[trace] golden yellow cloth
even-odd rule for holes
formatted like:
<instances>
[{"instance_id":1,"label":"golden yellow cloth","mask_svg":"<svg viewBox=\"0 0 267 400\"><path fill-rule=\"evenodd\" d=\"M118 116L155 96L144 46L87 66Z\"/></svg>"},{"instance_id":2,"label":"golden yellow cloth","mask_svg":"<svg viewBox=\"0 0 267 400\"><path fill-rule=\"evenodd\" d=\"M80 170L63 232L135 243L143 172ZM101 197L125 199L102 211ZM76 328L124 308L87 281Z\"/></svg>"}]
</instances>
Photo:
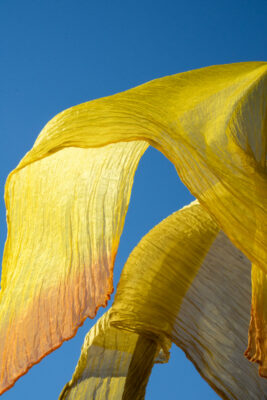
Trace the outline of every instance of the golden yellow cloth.
<instances>
[{"instance_id":1,"label":"golden yellow cloth","mask_svg":"<svg viewBox=\"0 0 267 400\"><path fill-rule=\"evenodd\" d=\"M162 222L146 235L132 253L125 266L119 283L114 305L97 323L90 331L85 339L80 358L72 379L63 390L59 400L88 399L126 400L144 398L146 384L156 355L156 350L161 348L167 353L168 341L167 332L171 332L182 300L218 231L217 226L198 203L193 204L174 214ZM131 371L130 365L135 358L140 359L139 364L135 369L135 375L139 378L129 391L127 383ZM141 397L137 396L133 388L142 388ZM148 349L140 348L139 342L149 344ZM149 370L147 366L147 360L149 360ZM152 351L154 357L150 356Z\"/></svg>"},{"instance_id":2,"label":"golden yellow cloth","mask_svg":"<svg viewBox=\"0 0 267 400\"><path fill-rule=\"evenodd\" d=\"M165 357L160 357L162 350L156 342L143 336L111 327L109 323L109 311L99 319L96 324L89 332L86 337L82 348L81 355L72 379L64 388L60 396L60 400L92 399L99 400L105 399L108 400L120 399L127 400L140 400L144 399L146 385L154 362L164 362L168 359Z\"/></svg>"},{"instance_id":3,"label":"golden yellow cloth","mask_svg":"<svg viewBox=\"0 0 267 400\"><path fill-rule=\"evenodd\" d=\"M33 148L20 163L19 168L66 147L97 147L122 141L145 140L165 154L174 164L181 179L189 189L210 212L230 239L253 261L267 271L266 263L267 229L265 216L267 201L266 161L267 147L266 133L267 119L266 115L267 93L267 62L248 62L204 68L158 79L122 93L78 105L60 113L49 122L40 134Z\"/></svg>"},{"instance_id":4,"label":"golden yellow cloth","mask_svg":"<svg viewBox=\"0 0 267 400\"><path fill-rule=\"evenodd\" d=\"M78 328L88 316L94 319L97 309L101 306L105 306L113 290L113 266L129 202L134 173L140 158L147 147L146 142L133 142L107 146L100 150L94 149L66 148L20 170L9 178L6 194L8 214L8 234L3 263L0 317L0 368L1 372L0 387L2 391L13 385L16 379L47 354L75 335Z\"/></svg>"},{"instance_id":5,"label":"golden yellow cloth","mask_svg":"<svg viewBox=\"0 0 267 400\"><path fill-rule=\"evenodd\" d=\"M132 252L123 270L113 305L105 317L105 325L100 333L98 327L102 318L89 333L82 348L81 357L71 381L66 385L60 400L85 400L94 398L117 399L124 399L125 373L118 373L118 368L125 359L122 355L122 345L128 357L132 356L132 348L129 341L137 335L144 340L153 341L164 349L169 339L182 348L204 378L224 400L247 399L256 400L264 398L267 392L267 381L259 376L255 365L248 362L243 355L246 345L250 303L250 262L229 240L217 226L204 209L196 201L192 204L173 214L150 231ZM135 385L144 389L145 382ZM118 339L119 335L128 340ZM149 359L149 351L145 354Z\"/></svg>"},{"instance_id":6,"label":"golden yellow cloth","mask_svg":"<svg viewBox=\"0 0 267 400\"><path fill-rule=\"evenodd\" d=\"M264 271L253 264L251 273L252 289L251 312L251 316L249 334L249 340L248 347L245 354L250 361L259 363L259 374L263 377L267 378L267 307L267 275Z\"/></svg>"},{"instance_id":7,"label":"golden yellow cloth","mask_svg":"<svg viewBox=\"0 0 267 400\"><path fill-rule=\"evenodd\" d=\"M187 356L194 364L202 376L221 397L228 400L243 399L257 400L265 398L267 393L267 381L259 376L256 365L248 362L243 355L247 342L247 332L249 321L250 297L250 277L251 263L230 241L200 205L195 202L165 219L144 237L133 251L124 267L117 290L113 306L110 311L110 325L120 329L145 335L162 344L167 338L183 349Z\"/></svg>"},{"instance_id":8,"label":"golden yellow cloth","mask_svg":"<svg viewBox=\"0 0 267 400\"><path fill-rule=\"evenodd\" d=\"M8 178L5 195L8 225L8 236L3 260L0 323L1 336L0 341L0 393L9 387L36 362L73 335L87 316L93 317L98 307L105 304L112 290L112 269L127 207L134 173L140 158L149 143L163 152L174 164L181 179L232 242L254 263L255 268L267 273L267 226L266 222L267 198L266 162L267 98L267 63L255 62L210 67L159 79L122 93L76 106L60 113L45 126L34 146ZM256 339L251 348L267 353L265 344ZM254 314L260 315L263 302L258 301ZM252 320L250 334L253 342L253 324ZM260 285L260 291L264 297L266 291ZM247 349L252 360L251 349Z\"/></svg>"}]
</instances>

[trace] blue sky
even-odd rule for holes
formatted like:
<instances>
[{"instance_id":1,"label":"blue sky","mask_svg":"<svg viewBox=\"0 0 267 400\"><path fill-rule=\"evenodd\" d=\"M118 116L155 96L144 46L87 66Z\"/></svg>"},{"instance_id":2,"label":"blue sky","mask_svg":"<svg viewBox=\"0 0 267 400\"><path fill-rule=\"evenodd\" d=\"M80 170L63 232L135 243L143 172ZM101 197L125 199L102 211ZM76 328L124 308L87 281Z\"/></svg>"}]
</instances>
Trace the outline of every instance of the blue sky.
<instances>
[{"instance_id":1,"label":"blue sky","mask_svg":"<svg viewBox=\"0 0 267 400\"><path fill-rule=\"evenodd\" d=\"M267 59L267 0L226 0L220 1L206 0L138 0L132 1L42 0L1 0L0 5L0 143L0 184L2 199L6 177L32 145L45 123L56 114L66 108L79 103L125 90L155 78L209 65L246 61L263 61ZM166 216L191 201L192 197L180 181L171 163L155 150L150 148L142 159L136 175L128 214L115 266L115 280L118 281L119 274L130 252L145 233ZM2 396L3 400L28 399L56 399L63 386L70 378L79 356L83 338L94 322L87 320L75 337L30 370L28 374L20 379L13 388ZM197 399L214 400L219 398L204 381L179 349L173 347L169 364L155 367L149 382L146 399ZM0 244L2 253L6 234L4 201L0 202Z\"/></svg>"}]
</instances>

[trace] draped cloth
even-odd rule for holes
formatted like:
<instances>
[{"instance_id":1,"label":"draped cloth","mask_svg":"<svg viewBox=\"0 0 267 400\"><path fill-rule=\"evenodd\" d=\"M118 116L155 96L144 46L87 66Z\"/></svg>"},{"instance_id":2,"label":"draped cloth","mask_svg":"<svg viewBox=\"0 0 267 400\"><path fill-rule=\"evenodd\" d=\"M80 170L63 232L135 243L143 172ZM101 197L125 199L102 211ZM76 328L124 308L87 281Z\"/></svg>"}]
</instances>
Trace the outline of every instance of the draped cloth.
<instances>
[{"instance_id":1,"label":"draped cloth","mask_svg":"<svg viewBox=\"0 0 267 400\"><path fill-rule=\"evenodd\" d=\"M5 194L7 212L8 234L3 261L0 300L0 392L5 391L34 364L74 335L86 317L94 317L98 308L105 305L113 289L112 280L113 265L129 202L132 183L139 160L149 144L157 148L173 162L180 177L208 215L208 224L215 224L220 236L229 242L238 253L253 263L252 305L247 358L260 364L260 375L266 376L266 350L265 329L267 316L266 305L267 226L266 221L267 197L266 161L267 139L267 63L253 62L210 67L158 79L128 91L73 107L57 115L44 127L33 147L7 179ZM178 261L173 272L176 277L187 268L192 273L180 290L179 300L173 307L174 314L169 321L163 318L165 328L164 335L182 347L183 338L176 334L177 315L181 316L186 303L186 294L193 290L200 268L199 262L209 254L209 243L204 242L199 255L189 268L186 258L190 251L184 250L185 267ZM194 345L191 349L184 349L206 379L213 385L211 374L201 369L198 362L208 365L198 346ZM109 324L122 327L124 297L118 292ZM232 274L238 274L238 286L245 282L246 273L234 263L229 262L226 277L233 285ZM154 343L161 343L162 326L147 330L143 324L140 332L137 324L135 334L142 335L153 332ZM196 295L191 303L209 302L205 295L208 282L200 278L203 296ZM215 386L220 393L229 393L228 382ZM156 289L158 279L155 275L146 291ZM168 302L168 291L161 293L163 310ZM244 303L238 303L236 314L243 316ZM225 336L221 335L221 346L231 347ZM215 272L225 269L215 266L210 273L211 278ZM150 262L152 270L159 266L155 260ZM235 335L239 335L242 327L236 326ZM220 254L221 247L216 236L217 250ZM204 347L215 344L200 342ZM189 326L188 333L196 328ZM229 320L231 313L224 317Z\"/></svg>"},{"instance_id":2,"label":"draped cloth","mask_svg":"<svg viewBox=\"0 0 267 400\"><path fill-rule=\"evenodd\" d=\"M146 386L152 368L155 362L166 362L168 358L168 352L165 354L163 349L153 340L144 336L114 328L109 323L109 311L99 319L99 320L86 336L79 361L72 379L64 388L59 399L100 399L111 399L140 400L144 398Z\"/></svg>"},{"instance_id":3,"label":"draped cloth","mask_svg":"<svg viewBox=\"0 0 267 400\"><path fill-rule=\"evenodd\" d=\"M144 142L137 141L129 143L118 143L114 152L114 144L107 145L100 153L97 149L66 148L20 170L10 178L6 193L8 209L9 230L4 257L2 279L0 319L1 331L0 345L1 363L1 388L7 388L32 365L56 348L64 341L74 336L78 328L87 317L94 318L99 307L106 306L113 289L112 274L114 262L129 202L134 173L139 160L148 145Z\"/></svg>"},{"instance_id":4,"label":"draped cloth","mask_svg":"<svg viewBox=\"0 0 267 400\"><path fill-rule=\"evenodd\" d=\"M229 240L197 201L170 216L150 231L132 252L123 270L113 305L105 316L106 328L100 337L106 339L105 344L100 343L97 352L105 362L101 364L95 359L95 345L98 338L95 332L97 325L87 334L96 340L92 343L86 338L78 365L71 381L63 390L60 400L113 399L123 399L123 382L118 381L118 367L105 358L111 356L124 361L121 352L122 341L114 339L120 334L127 336L129 340L133 334L152 341L164 350L168 340L182 348L204 378L223 399L264 399L267 395L267 382L259 376L256 366L248 362L243 355L247 340L247 329L249 321L250 295L250 262ZM110 352L111 344L117 343ZM128 353L132 349L128 343Z\"/></svg>"}]
</instances>

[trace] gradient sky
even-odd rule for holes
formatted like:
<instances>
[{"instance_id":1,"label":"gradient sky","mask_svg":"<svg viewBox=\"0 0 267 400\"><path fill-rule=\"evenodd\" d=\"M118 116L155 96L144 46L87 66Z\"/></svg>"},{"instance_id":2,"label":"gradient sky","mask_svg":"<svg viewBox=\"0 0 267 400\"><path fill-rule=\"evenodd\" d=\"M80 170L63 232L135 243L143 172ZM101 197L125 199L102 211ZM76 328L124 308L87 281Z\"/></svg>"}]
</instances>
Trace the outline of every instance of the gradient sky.
<instances>
[{"instance_id":1,"label":"gradient sky","mask_svg":"<svg viewBox=\"0 0 267 400\"><path fill-rule=\"evenodd\" d=\"M263 61L267 59L267 1L227 0L187 0L114 0L110 1L72 0L0 0L0 185L2 196L7 175L32 146L38 134L46 122L63 109L85 101L113 94L159 77L210 65L247 61ZM151 147L143 157L136 174L129 210L115 266L115 279L117 284L120 272L130 252L146 232L168 215L191 201L192 196L180 181L171 163ZM83 338L94 322L89 320L79 330L76 337L48 356L19 380L13 388L2 396L3 400L57 399L64 384L70 379L80 353ZM156 365L149 381L146 400L197 399L214 400L219 398L198 374L193 366L179 349L173 346L169 365ZM3 199L0 208L0 245L2 253L6 235L5 211Z\"/></svg>"}]
</instances>

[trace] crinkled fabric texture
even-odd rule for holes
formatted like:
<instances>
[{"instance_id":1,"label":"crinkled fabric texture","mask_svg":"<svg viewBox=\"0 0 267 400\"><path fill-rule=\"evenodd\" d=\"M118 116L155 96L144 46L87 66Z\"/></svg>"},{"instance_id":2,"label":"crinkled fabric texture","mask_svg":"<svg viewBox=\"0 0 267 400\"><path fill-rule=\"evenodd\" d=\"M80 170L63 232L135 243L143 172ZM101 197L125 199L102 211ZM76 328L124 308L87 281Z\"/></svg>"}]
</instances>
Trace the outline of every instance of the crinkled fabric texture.
<instances>
[{"instance_id":1,"label":"crinkled fabric texture","mask_svg":"<svg viewBox=\"0 0 267 400\"><path fill-rule=\"evenodd\" d=\"M252 283L251 319L250 321L249 340L248 347L245 354L250 361L255 362L259 364L259 374L263 377L267 377L267 304L267 276L264 271L253 264L251 273Z\"/></svg>"},{"instance_id":2,"label":"crinkled fabric texture","mask_svg":"<svg viewBox=\"0 0 267 400\"><path fill-rule=\"evenodd\" d=\"M247 333L249 322L249 318L251 287L251 263L229 240L221 230L210 248L192 284L184 297L171 334L172 341L182 348L201 374L223 399L237 400L244 399L256 400L267 399L267 381L259 376L257 366L249 362L243 355L247 345Z\"/></svg>"},{"instance_id":3,"label":"crinkled fabric texture","mask_svg":"<svg viewBox=\"0 0 267 400\"><path fill-rule=\"evenodd\" d=\"M211 219L208 214L196 201L195 202L167 218L145 236L131 254L123 270L117 290L114 303L111 309L111 325L132 332L137 332L160 342L167 338L180 347L194 364L202 376L223 399L234 400L246 399L257 400L267 398L267 382L259 376L256 366L248 362L243 355L247 344L247 332L249 321L251 287L250 280L251 263L230 241Z\"/></svg>"},{"instance_id":4,"label":"crinkled fabric texture","mask_svg":"<svg viewBox=\"0 0 267 400\"><path fill-rule=\"evenodd\" d=\"M141 241L131 254L122 272L116 293L114 305L111 310L111 322L115 327L126 328L150 336L155 337L159 340L172 330L182 300L193 281L196 274L207 252L219 229L216 224L197 201L173 214L150 231ZM138 314L137 322L132 318L132 314Z\"/></svg>"},{"instance_id":5,"label":"crinkled fabric texture","mask_svg":"<svg viewBox=\"0 0 267 400\"><path fill-rule=\"evenodd\" d=\"M224 399L248 399L257 400L267 398L267 382L258 375L256 366L248 362L243 355L246 345L250 303L250 262L230 241L198 203L194 203L175 213L163 221L145 236L131 254L123 270L113 305L107 314L109 330L104 334L99 335L102 341L100 352L103 363L96 363L93 344L86 339L77 368L70 383L65 386L66 399L76 399L83 400L94 398L91 391L95 388L94 378L97 376L97 388L104 398L107 391L107 381L109 393L115 393L118 400L123 398L123 392L118 391L117 364L109 362L111 343L115 343L113 356L122 360L120 349L124 342L116 340L119 334L130 339L136 335L140 338L148 339L160 344L163 350L169 340L181 347L200 373L216 392ZM99 323L88 333L90 338L97 329ZM91 366L96 364L98 368L97 375ZM109 340L103 344L109 332Z\"/></svg>"},{"instance_id":6,"label":"crinkled fabric texture","mask_svg":"<svg viewBox=\"0 0 267 400\"><path fill-rule=\"evenodd\" d=\"M155 341L135 333L131 333L109 326L109 311L99 319L96 324L89 332L86 337L81 351L81 355L72 379L64 388L59 398L61 400L93 399L98 400L106 399L107 400L140 400L144 399L146 386L153 365L158 359L158 355L160 351L159 345Z\"/></svg>"},{"instance_id":7,"label":"crinkled fabric texture","mask_svg":"<svg viewBox=\"0 0 267 400\"><path fill-rule=\"evenodd\" d=\"M66 148L20 170L10 178L7 192L9 229L3 264L0 317L0 377L1 392L12 386L18 377L25 373L27 369L57 347L64 341L73 337L79 327L87 317L94 317L99 306L105 306L113 289L113 266L128 206L134 173L139 160L148 145L144 141L111 145L98 149Z\"/></svg>"},{"instance_id":8,"label":"crinkled fabric texture","mask_svg":"<svg viewBox=\"0 0 267 400\"><path fill-rule=\"evenodd\" d=\"M210 67L159 79L117 95L85 103L62 112L48 123L39 136L34 146L8 178L5 195L8 217L8 234L3 263L1 300L0 345L1 353L0 386L2 392L12 385L27 369L74 334L86 316L94 316L98 307L105 304L112 289L112 268L128 204L134 171L148 143L162 152L173 162L181 179L231 241L259 268L266 273L267 249L267 227L266 223L267 195L266 163L267 97L267 63L254 62ZM263 342L256 339L254 319L261 319L260 300L251 321L248 355L262 364L261 371L265 371L265 357L253 357L252 349L258 354L266 352ZM259 292L265 289L260 284ZM84 178L89 170L92 174Z\"/></svg>"},{"instance_id":9,"label":"crinkled fabric texture","mask_svg":"<svg viewBox=\"0 0 267 400\"><path fill-rule=\"evenodd\" d=\"M146 140L165 154L174 164L182 181L211 214L235 245L253 261L267 272L267 228L266 223L267 195L266 163L267 145L266 135L267 123L267 63L259 62L248 62L204 68L158 79L122 93L82 104L64 111L51 120L42 131L30 153L24 157L18 168L65 147L93 147L121 141Z\"/></svg>"},{"instance_id":10,"label":"crinkled fabric texture","mask_svg":"<svg viewBox=\"0 0 267 400\"><path fill-rule=\"evenodd\" d=\"M129 258L124 268L120 281L114 304L107 314L101 318L87 336L81 352L81 356L71 381L63 389L60 400L85 399L140 399L135 392L140 386L143 399L145 386L148 380L148 359L150 364L149 373L155 357L155 349L160 348L167 354L169 339L166 334L172 328L183 297L191 283L207 251L218 231L218 227L197 202L172 215L157 226L145 237L141 241ZM129 388L129 382L134 381L131 375L134 370L135 382ZM137 364L138 359L138 368L130 368L130 364ZM152 359L150 348L154 355ZM177 297L177 290L180 297ZM127 354L122 353L123 349Z\"/></svg>"}]
</instances>

